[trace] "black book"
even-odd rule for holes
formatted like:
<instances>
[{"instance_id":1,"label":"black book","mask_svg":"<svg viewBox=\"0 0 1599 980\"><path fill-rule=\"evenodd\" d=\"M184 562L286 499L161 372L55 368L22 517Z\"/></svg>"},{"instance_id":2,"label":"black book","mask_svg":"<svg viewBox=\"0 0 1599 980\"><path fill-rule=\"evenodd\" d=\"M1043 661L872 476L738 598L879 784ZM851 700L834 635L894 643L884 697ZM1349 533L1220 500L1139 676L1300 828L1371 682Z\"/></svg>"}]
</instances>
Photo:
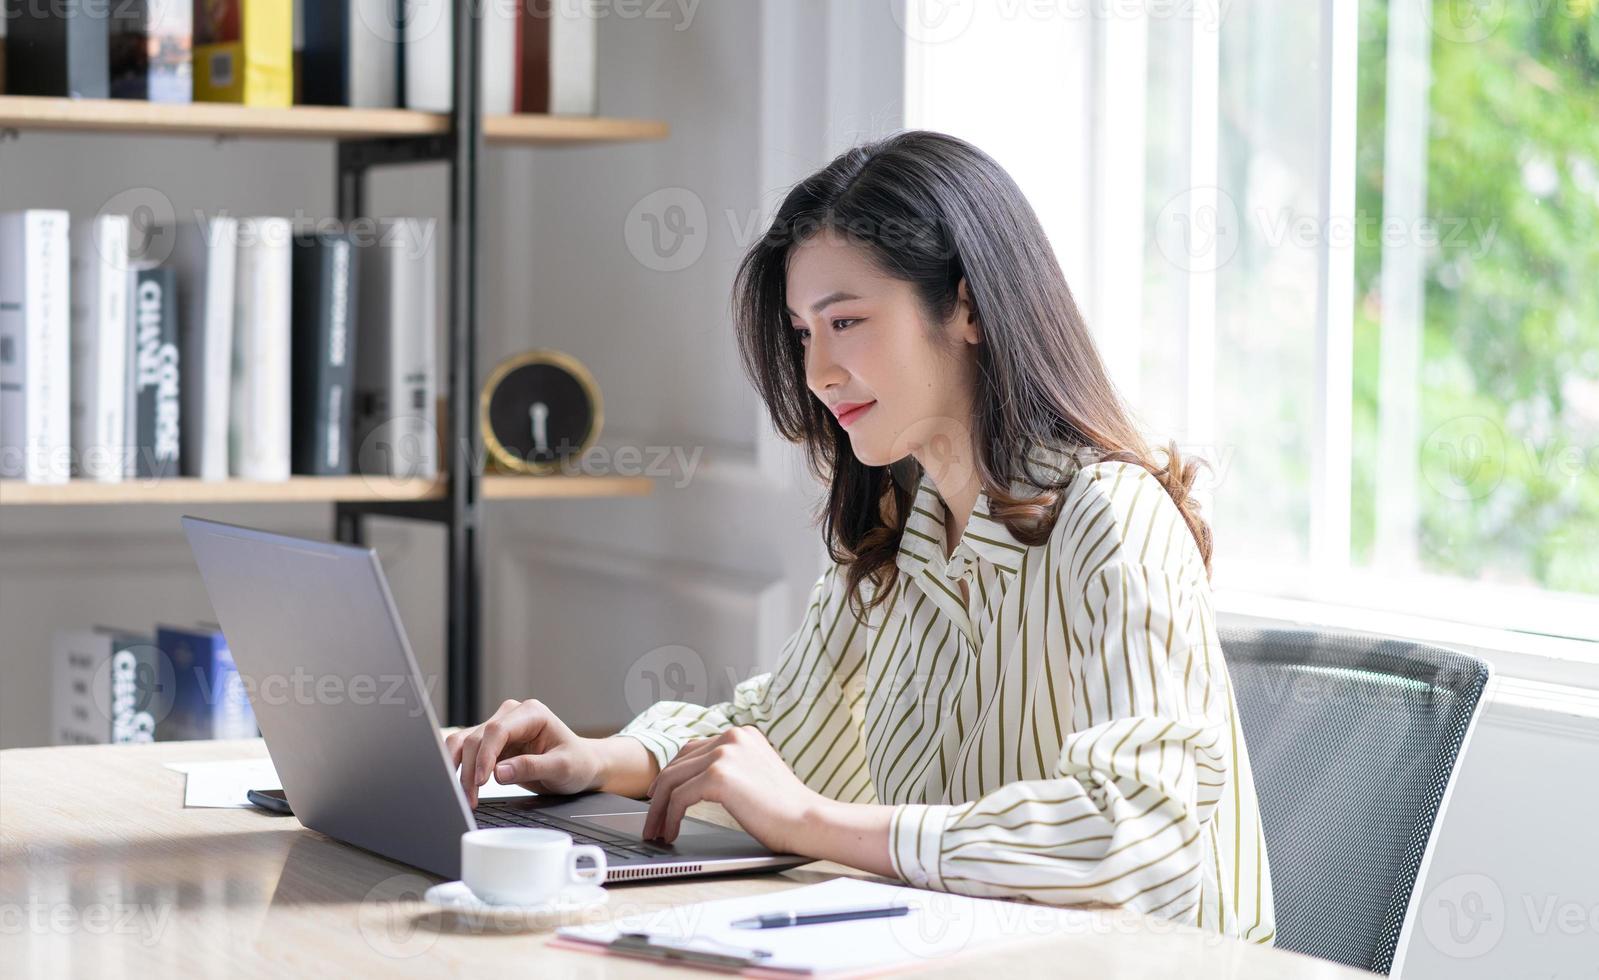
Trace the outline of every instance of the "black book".
<instances>
[{"instance_id":1,"label":"black book","mask_svg":"<svg viewBox=\"0 0 1599 980\"><path fill-rule=\"evenodd\" d=\"M136 476L147 478L177 477L180 472L180 344L178 328L176 274L171 268L143 267L133 270L130 303L131 341L129 352L129 389Z\"/></svg>"},{"instance_id":2,"label":"black book","mask_svg":"<svg viewBox=\"0 0 1599 980\"><path fill-rule=\"evenodd\" d=\"M344 475L352 472L352 421L357 303L357 252L348 234L296 235L291 276L293 297L292 308L291 461L293 473L305 475Z\"/></svg>"},{"instance_id":3,"label":"black book","mask_svg":"<svg viewBox=\"0 0 1599 980\"><path fill-rule=\"evenodd\" d=\"M109 93L107 6L83 3L37 2L33 0L5 0L5 19L7 31L6 92L11 95L66 96L78 98L107 98Z\"/></svg>"},{"instance_id":4,"label":"black book","mask_svg":"<svg viewBox=\"0 0 1599 980\"><path fill-rule=\"evenodd\" d=\"M192 102L192 6L185 0L116 0L109 8L110 97L169 103Z\"/></svg>"}]
</instances>

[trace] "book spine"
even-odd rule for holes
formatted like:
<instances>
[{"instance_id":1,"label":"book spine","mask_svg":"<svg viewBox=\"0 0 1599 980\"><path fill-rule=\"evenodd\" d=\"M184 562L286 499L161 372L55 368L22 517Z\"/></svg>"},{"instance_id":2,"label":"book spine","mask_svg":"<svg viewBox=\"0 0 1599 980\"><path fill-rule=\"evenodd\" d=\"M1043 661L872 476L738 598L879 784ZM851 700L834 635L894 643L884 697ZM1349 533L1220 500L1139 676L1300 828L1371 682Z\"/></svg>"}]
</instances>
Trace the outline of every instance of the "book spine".
<instances>
[{"instance_id":1,"label":"book spine","mask_svg":"<svg viewBox=\"0 0 1599 980\"><path fill-rule=\"evenodd\" d=\"M554 114L593 115L597 113L598 66L597 45L597 20L593 9L586 4L555 3L549 22L549 112Z\"/></svg>"},{"instance_id":2,"label":"book spine","mask_svg":"<svg viewBox=\"0 0 1599 980\"><path fill-rule=\"evenodd\" d=\"M171 260L178 275L181 334L183 338L182 403L182 460L184 474L206 480L226 479L228 471L228 425L237 241L235 218L216 216L180 226Z\"/></svg>"},{"instance_id":3,"label":"book spine","mask_svg":"<svg viewBox=\"0 0 1599 980\"><path fill-rule=\"evenodd\" d=\"M196 475L207 480L225 480L229 471L228 450L230 385L235 328L235 299L237 268L237 220L231 217L219 216L211 219L204 227L208 238L205 243L206 267L203 329L196 330L204 337L205 351L199 366L204 375L200 444L202 456Z\"/></svg>"},{"instance_id":4,"label":"book spine","mask_svg":"<svg viewBox=\"0 0 1599 980\"><path fill-rule=\"evenodd\" d=\"M24 308L27 247L25 214L0 214L0 478L22 478L25 474L26 432L25 370L26 314Z\"/></svg>"},{"instance_id":5,"label":"book spine","mask_svg":"<svg viewBox=\"0 0 1599 980\"><path fill-rule=\"evenodd\" d=\"M102 482L119 482L123 478L126 347L128 336L127 257L129 220L125 215L102 215L72 228L72 287L74 292L71 345L71 400L73 467L75 475Z\"/></svg>"},{"instance_id":6,"label":"book spine","mask_svg":"<svg viewBox=\"0 0 1599 980\"><path fill-rule=\"evenodd\" d=\"M322 235L297 240L294 265L293 408L294 472L309 475L342 475L350 472L351 408L354 369L352 325L355 313L355 250L348 236Z\"/></svg>"},{"instance_id":7,"label":"book spine","mask_svg":"<svg viewBox=\"0 0 1599 980\"><path fill-rule=\"evenodd\" d=\"M201 19L195 23L194 70L194 96L197 100L239 103L250 105L288 107L293 99L293 0L219 0L206 4Z\"/></svg>"},{"instance_id":8,"label":"book spine","mask_svg":"<svg viewBox=\"0 0 1599 980\"><path fill-rule=\"evenodd\" d=\"M155 740L156 718L155 703L160 694L161 652L144 637L123 636L114 640L109 675L109 689L110 742L117 744L147 743Z\"/></svg>"},{"instance_id":9,"label":"book spine","mask_svg":"<svg viewBox=\"0 0 1599 980\"><path fill-rule=\"evenodd\" d=\"M58 483L69 479L71 450L70 353L71 316L69 218L65 211L34 210L1 216L0 247L0 396L0 476L20 477L31 482Z\"/></svg>"},{"instance_id":10,"label":"book spine","mask_svg":"<svg viewBox=\"0 0 1599 980\"><path fill-rule=\"evenodd\" d=\"M87 98L109 97L109 20L106 9L75 3L26 3L6 4L7 30L7 91L11 94Z\"/></svg>"},{"instance_id":11,"label":"book spine","mask_svg":"<svg viewBox=\"0 0 1599 980\"><path fill-rule=\"evenodd\" d=\"M320 0L305 6L302 18L303 46L301 57L301 99L306 104L340 106L356 104L351 101L351 18L354 12L353 0Z\"/></svg>"},{"instance_id":12,"label":"book spine","mask_svg":"<svg viewBox=\"0 0 1599 980\"><path fill-rule=\"evenodd\" d=\"M52 635L52 653L51 740L53 744L101 744L109 741L111 732L107 717L96 705L95 679L112 657L111 636L91 630L59 630Z\"/></svg>"},{"instance_id":13,"label":"book spine","mask_svg":"<svg viewBox=\"0 0 1599 980\"><path fill-rule=\"evenodd\" d=\"M407 108L432 112L449 112L452 106L453 25L447 0L400 0L403 5L402 41L404 69L403 78L403 103Z\"/></svg>"},{"instance_id":14,"label":"book spine","mask_svg":"<svg viewBox=\"0 0 1599 980\"><path fill-rule=\"evenodd\" d=\"M394 336L390 400L398 439L394 460L397 467L390 474L405 477L432 477L437 474L435 381L436 359L436 270L433 251L435 223L430 219L402 219L397 225L404 230L399 247L392 250L391 260L395 262L390 287L393 291L388 327Z\"/></svg>"},{"instance_id":15,"label":"book spine","mask_svg":"<svg viewBox=\"0 0 1599 980\"><path fill-rule=\"evenodd\" d=\"M546 113L550 111L550 53L551 31L550 0L530 0L518 5L515 27L517 58L515 69L517 88L514 110L519 113Z\"/></svg>"},{"instance_id":16,"label":"book spine","mask_svg":"<svg viewBox=\"0 0 1599 980\"><path fill-rule=\"evenodd\" d=\"M179 476L181 463L181 361L177 323L176 278L173 269L147 268L136 271L132 301L133 338L132 358L136 421L136 475L142 478L163 478Z\"/></svg>"},{"instance_id":17,"label":"book spine","mask_svg":"<svg viewBox=\"0 0 1599 980\"><path fill-rule=\"evenodd\" d=\"M173 699L170 710L157 723L157 740L171 740L255 737L258 731L246 688L221 631L200 629L161 627L157 630L156 645L170 663L173 673Z\"/></svg>"},{"instance_id":18,"label":"book spine","mask_svg":"<svg viewBox=\"0 0 1599 980\"><path fill-rule=\"evenodd\" d=\"M291 233L288 219L258 218L241 220L233 372L235 397L230 415L230 467L235 477L272 481L286 480L291 472Z\"/></svg>"}]
</instances>

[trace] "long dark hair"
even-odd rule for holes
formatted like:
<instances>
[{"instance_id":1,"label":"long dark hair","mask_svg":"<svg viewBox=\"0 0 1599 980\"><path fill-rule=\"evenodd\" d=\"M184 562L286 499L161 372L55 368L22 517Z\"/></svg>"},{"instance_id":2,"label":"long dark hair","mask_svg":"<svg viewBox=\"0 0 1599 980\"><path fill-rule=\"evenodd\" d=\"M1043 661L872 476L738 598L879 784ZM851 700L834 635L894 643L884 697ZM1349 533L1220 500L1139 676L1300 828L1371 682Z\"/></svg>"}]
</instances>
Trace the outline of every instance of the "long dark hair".
<instances>
[{"instance_id":1,"label":"long dark hair","mask_svg":"<svg viewBox=\"0 0 1599 980\"><path fill-rule=\"evenodd\" d=\"M822 530L832 559L847 566L847 588L858 615L886 600L898 574L895 560L921 467L911 458L908 473L857 461L839 422L807 387L802 346L786 312L787 265L792 248L828 228L865 249L885 273L912 284L931 322L944 324L955 309L962 279L980 328L974 433L976 473L996 518L1026 545L1043 544L1059 514L1072 472L1040 476L1026 461L1030 445L1063 447L1080 460L1118 460L1142 465L1161 481L1189 526L1208 574L1212 536L1190 491L1201 463L1182 459L1173 442L1156 461L1115 392L1037 216L1011 177L988 155L958 138L929 131L908 131L849 150L789 191L766 234L743 256L734 285L734 314L742 362L783 438L805 444L810 469L831 487ZM1010 489L1017 478L1042 491L1034 496L1014 496ZM869 578L876 587L869 605L860 599L860 583Z\"/></svg>"}]
</instances>

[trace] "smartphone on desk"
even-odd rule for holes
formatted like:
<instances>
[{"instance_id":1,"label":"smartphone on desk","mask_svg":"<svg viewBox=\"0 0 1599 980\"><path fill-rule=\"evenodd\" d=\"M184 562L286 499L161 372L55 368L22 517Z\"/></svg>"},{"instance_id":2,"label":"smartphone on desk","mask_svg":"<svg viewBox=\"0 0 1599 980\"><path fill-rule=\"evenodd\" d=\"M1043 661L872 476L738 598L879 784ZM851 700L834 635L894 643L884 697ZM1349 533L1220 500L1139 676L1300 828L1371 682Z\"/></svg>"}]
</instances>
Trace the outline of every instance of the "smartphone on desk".
<instances>
[{"instance_id":1,"label":"smartphone on desk","mask_svg":"<svg viewBox=\"0 0 1599 980\"><path fill-rule=\"evenodd\" d=\"M247 800L257 808L272 813L282 815L292 815L293 811L288 802L284 791L280 789L260 790L252 790L247 791Z\"/></svg>"}]
</instances>

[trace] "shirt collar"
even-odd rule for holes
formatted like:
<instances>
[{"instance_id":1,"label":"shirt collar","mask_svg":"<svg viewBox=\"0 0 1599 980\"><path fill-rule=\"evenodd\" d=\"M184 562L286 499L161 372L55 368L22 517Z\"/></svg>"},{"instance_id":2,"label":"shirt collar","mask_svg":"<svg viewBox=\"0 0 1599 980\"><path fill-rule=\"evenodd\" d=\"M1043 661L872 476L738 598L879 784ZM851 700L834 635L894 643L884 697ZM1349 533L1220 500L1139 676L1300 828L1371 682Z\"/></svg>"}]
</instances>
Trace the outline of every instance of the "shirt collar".
<instances>
[{"instance_id":1,"label":"shirt collar","mask_svg":"<svg viewBox=\"0 0 1599 980\"><path fill-rule=\"evenodd\" d=\"M930 476L924 471L920 476L900 546L897 565L911 575L925 567L941 574L947 574L947 566L959 564L965 554L987 561L1007 576L1017 573L1027 548L991 510L991 503L986 490L980 490L967 525L948 560L944 559L945 527L945 504ZM1035 496L1042 485L1055 483L1080 465L1078 454L1057 447L1032 444L1026 454L1029 464L1024 475L1011 483L1011 494L1018 496Z\"/></svg>"}]
</instances>

